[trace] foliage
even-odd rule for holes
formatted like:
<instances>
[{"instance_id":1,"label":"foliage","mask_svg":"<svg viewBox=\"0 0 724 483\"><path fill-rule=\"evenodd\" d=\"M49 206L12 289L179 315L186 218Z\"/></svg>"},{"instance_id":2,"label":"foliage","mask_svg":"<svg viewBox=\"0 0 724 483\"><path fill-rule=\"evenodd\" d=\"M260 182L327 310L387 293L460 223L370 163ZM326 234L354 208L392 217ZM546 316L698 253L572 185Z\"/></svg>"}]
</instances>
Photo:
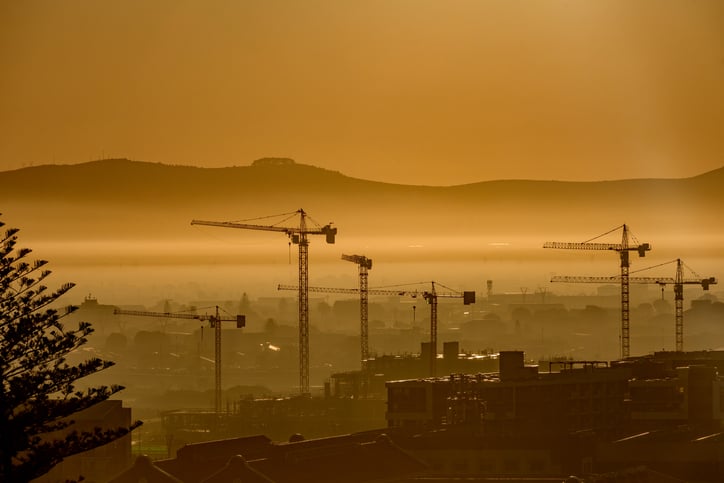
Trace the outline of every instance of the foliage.
<instances>
[{"instance_id":1,"label":"foliage","mask_svg":"<svg viewBox=\"0 0 724 483\"><path fill-rule=\"evenodd\" d=\"M31 250L26 248L16 248L18 228L9 228L0 236L0 481L27 481L44 474L68 456L100 446L123 436L141 423L134 423L131 427L89 432L73 431L71 415L107 399L123 388L119 386L101 386L79 391L74 388L74 383L84 377L110 367L114 363L96 358L90 359L76 365L68 365L66 357L85 343L92 329L89 323L81 321L75 329L66 329L60 319L74 311L77 307L55 308L57 299L73 288L73 284L68 283L51 292L43 283L51 272L45 269L46 260L27 261Z\"/></svg>"}]
</instances>

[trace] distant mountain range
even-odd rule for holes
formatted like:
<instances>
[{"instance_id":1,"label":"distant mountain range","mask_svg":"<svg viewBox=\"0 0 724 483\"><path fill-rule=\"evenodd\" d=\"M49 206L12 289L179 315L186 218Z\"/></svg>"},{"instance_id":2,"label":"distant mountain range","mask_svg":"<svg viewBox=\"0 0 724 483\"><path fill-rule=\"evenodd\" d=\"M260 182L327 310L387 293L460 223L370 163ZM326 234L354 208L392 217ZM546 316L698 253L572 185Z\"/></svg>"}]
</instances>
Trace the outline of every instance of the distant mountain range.
<instances>
[{"instance_id":1,"label":"distant mountain range","mask_svg":"<svg viewBox=\"0 0 724 483\"><path fill-rule=\"evenodd\" d=\"M708 240L712 246L723 246L724 168L686 179L643 179L591 182L508 180L481 182L449 187L398 185L351 178L338 172L278 159L261 160L248 167L202 168L113 159L71 165L50 165L0 172L0 211L5 221L30 231L34 237L65 240L84 239L183 239L188 236L190 219L197 218L225 221L252 218L304 208L321 225L334 220L341 237L479 237L482 243L507 237L531 237L541 241L554 240L582 241L627 222L641 240L657 244L656 238Z\"/></svg>"}]
</instances>

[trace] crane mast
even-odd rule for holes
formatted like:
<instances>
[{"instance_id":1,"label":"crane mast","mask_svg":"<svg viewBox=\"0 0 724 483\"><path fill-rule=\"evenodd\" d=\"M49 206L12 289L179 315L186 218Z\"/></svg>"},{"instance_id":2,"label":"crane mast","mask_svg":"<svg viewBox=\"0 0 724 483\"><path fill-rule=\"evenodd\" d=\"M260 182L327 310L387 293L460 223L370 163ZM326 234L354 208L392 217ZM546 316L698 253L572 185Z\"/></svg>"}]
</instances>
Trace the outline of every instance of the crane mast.
<instances>
[{"instance_id":1,"label":"crane mast","mask_svg":"<svg viewBox=\"0 0 724 483\"><path fill-rule=\"evenodd\" d=\"M372 260L362 255L348 255L342 254L341 259L357 264L359 268L359 284L360 306L360 329L361 359L363 366L369 357L368 317L368 300L369 296L368 277L368 272L372 267Z\"/></svg>"},{"instance_id":2,"label":"crane mast","mask_svg":"<svg viewBox=\"0 0 724 483\"><path fill-rule=\"evenodd\" d=\"M287 213L282 215L299 215L300 221L297 227L252 224L246 223L192 220L191 225L202 225L220 227L279 232L284 233L290 238L291 242L298 245L299 256L298 263L298 298L299 364L300 372L299 379L300 393L305 394L309 393L309 319L308 296L308 235L324 235L328 244L334 244L337 228L331 226L331 223L318 228L308 228L306 220L308 216L302 208L292 213Z\"/></svg>"},{"instance_id":3,"label":"crane mast","mask_svg":"<svg viewBox=\"0 0 724 483\"><path fill-rule=\"evenodd\" d=\"M299 268L298 275L299 290L298 295L298 328L299 350L299 365L300 369L299 384L301 393L306 394L310 392L309 373L310 368L309 349L309 312L308 307L309 303L308 298L308 242L306 230L306 219L304 211L300 209L300 228L298 238L298 264Z\"/></svg>"},{"instance_id":4,"label":"crane mast","mask_svg":"<svg viewBox=\"0 0 724 483\"><path fill-rule=\"evenodd\" d=\"M684 281L683 272L683 264L681 260L677 258L677 264L674 287L675 301L675 331L676 351L683 352L683 285Z\"/></svg>"},{"instance_id":5,"label":"crane mast","mask_svg":"<svg viewBox=\"0 0 724 483\"><path fill-rule=\"evenodd\" d=\"M708 290L710 285L717 284L717 279L714 277L703 278L696 275L691 278L685 278L683 268L685 263L680 259L675 259L676 269L675 277L629 277L628 282L638 284L657 284L661 286L663 295L663 288L667 285L674 285L675 313L675 347L677 352L683 352L683 330L684 326L683 319L683 285L701 285L704 290ZM579 283L617 283L621 281L621 276L607 277L563 276L555 276L551 278L551 282ZM647 270L654 267L649 267L638 271ZM657 267L665 264L655 266Z\"/></svg>"},{"instance_id":6,"label":"crane mast","mask_svg":"<svg viewBox=\"0 0 724 483\"><path fill-rule=\"evenodd\" d=\"M424 292L424 298L430 305L431 320L430 331L431 356L430 359L430 375L435 378L436 374L437 344L437 335L438 295L435 289L435 284L434 280L431 284L431 292Z\"/></svg>"},{"instance_id":7,"label":"crane mast","mask_svg":"<svg viewBox=\"0 0 724 483\"><path fill-rule=\"evenodd\" d=\"M236 322L237 328L243 328L245 325L245 315L238 315L233 318L221 317L219 313L219 307L215 306L215 315L203 315L179 313L145 311L114 309L114 314L119 315L124 315L154 317L185 319L192 319L202 321L209 321L210 325L214 330L215 372L215 411L218 415L221 411L221 394L222 390L221 371L221 322Z\"/></svg>"},{"instance_id":8,"label":"crane mast","mask_svg":"<svg viewBox=\"0 0 724 483\"><path fill-rule=\"evenodd\" d=\"M651 249L650 244L646 243L631 245L629 240L630 236L628 225L625 224L586 242L579 243L557 242L546 242L542 248L568 249L581 250L609 250L618 252L620 257L621 309L621 351L623 359L629 357L630 353L629 286L629 269L630 265L629 256L629 252L636 251L640 257L644 257L646 252ZM622 228L622 236L621 243L617 244L592 242L594 240L615 231Z\"/></svg>"}]
</instances>

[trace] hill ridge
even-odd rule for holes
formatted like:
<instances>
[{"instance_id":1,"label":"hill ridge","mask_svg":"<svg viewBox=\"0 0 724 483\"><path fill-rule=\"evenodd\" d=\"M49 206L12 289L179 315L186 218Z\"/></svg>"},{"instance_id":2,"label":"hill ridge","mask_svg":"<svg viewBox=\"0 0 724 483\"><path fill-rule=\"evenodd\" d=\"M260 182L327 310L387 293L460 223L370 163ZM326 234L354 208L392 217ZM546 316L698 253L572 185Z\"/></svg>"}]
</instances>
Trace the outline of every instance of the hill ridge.
<instances>
[{"instance_id":1,"label":"hill ridge","mask_svg":"<svg viewBox=\"0 0 724 483\"><path fill-rule=\"evenodd\" d=\"M285 170L292 169L315 170L321 173L335 174L348 179L383 185L406 187L433 188L454 188L474 186L489 183L548 183L571 184L586 184L652 181L674 181L691 180L715 176L724 176L724 166L695 175L687 177L675 178L659 178L655 177L639 178L626 178L595 180L566 180L523 178L508 178L474 181L467 183L451 185L421 185L396 183L359 178L347 175L339 171L304 163L299 163L290 158L281 158L265 157L253 161L248 165L235 165L215 167L207 167L184 164L179 164L138 160L126 158L111 158L99 159L70 164L45 164L1 171L0 175L8 173L18 173L48 169L69 169L73 170L90 168L94 169L132 167L136 168L147 167L207 171L212 172L249 169L256 170ZM258 163L267 160L290 160L290 164Z\"/></svg>"},{"instance_id":2,"label":"hill ridge","mask_svg":"<svg viewBox=\"0 0 724 483\"><path fill-rule=\"evenodd\" d=\"M350 177L336 171L303 164L207 168L121 159L91 161L80 165L47 165L0 173L0 212L19 221L12 222L39 239L73 242L103 240L122 251L124 240L165 239L172 247L201 238L238 235L202 233L190 227L190 219L236 220L289 212L302 207L310 216L325 223L332 221L340 229L338 242L342 247L347 240L364 240L362 246L376 246L372 240L386 239L385 245L399 243L404 247L439 244L440 239L456 240L448 247L466 243L485 252L487 243L523 237L534 239L584 239L625 222L639 235L673 239L699 236L701 240L722 240L724 229L717 220L724 209L724 168L687 179L636 179L589 182L537 180L496 180L452 186L399 185ZM687 252L670 254L689 259Z\"/></svg>"}]
</instances>

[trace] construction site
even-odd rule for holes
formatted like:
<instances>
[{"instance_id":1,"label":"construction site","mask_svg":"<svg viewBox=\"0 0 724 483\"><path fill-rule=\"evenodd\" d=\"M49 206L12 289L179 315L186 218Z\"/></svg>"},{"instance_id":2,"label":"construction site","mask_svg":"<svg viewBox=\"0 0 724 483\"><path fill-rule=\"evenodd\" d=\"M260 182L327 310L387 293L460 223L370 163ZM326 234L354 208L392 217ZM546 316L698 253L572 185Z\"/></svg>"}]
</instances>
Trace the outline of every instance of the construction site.
<instances>
[{"instance_id":1,"label":"construction site","mask_svg":"<svg viewBox=\"0 0 724 483\"><path fill-rule=\"evenodd\" d=\"M630 255L646 256L653 244L637 242L626 225L584 242L546 242L542 248L585 251L611 251L618 256L620 273L613 276L553 275L550 283L599 284L596 294L566 296L547 290L496 293L493 280L486 280L486 294L454 289L436 281L380 287L369 284L374 261L364 254L341 254L340 259L357 267L357 287L309 286L309 246L312 235L334 245L337 227L315 224L304 210L296 210L273 224L192 220L195 225L284 233L298 249L298 285L277 284L278 298L193 302L183 305L165 301L161 310L103 305L89 295L80 310L121 330L100 331L122 360L114 376L127 386L128 404L150 420L125 457L130 468L114 481L133 481L134 475L160 471L185 481L203 481L238 455L263 461L282 451L314 447L315 461L294 457L314 473L344 448L365 447L385 436L390 453L380 457L401 462L369 478L391 478L383 481L422 481L431 478L535 479L548 482L565 475L577 475L590 481L640 481L648 475L668 475L672 481L717 481L724 476L724 440L721 435L724 412L724 351L687 351L687 341L706 336L709 326L724 321L724 305L711 296L694 295L688 310L684 303L684 286L707 291L718 283L716 277L696 275L681 259L631 271ZM181 455L208 447L214 455L204 470L186 477ZM263 473L272 481L292 481L252 462L225 470L237 475ZM320 330L313 326L314 317L327 318L353 330ZM682 457L673 459L661 455L662 445ZM620 230L620 241L599 241ZM668 301L667 287L673 287L673 307ZM669 269L673 276L647 274ZM647 297L648 305L636 301L636 296ZM296 326L282 323L296 316ZM132 345L124 335L135 332ZM341 297L331 305L327 296ZM162 323L162 331L147 330Z\"/></svg>"}]
</instances>

